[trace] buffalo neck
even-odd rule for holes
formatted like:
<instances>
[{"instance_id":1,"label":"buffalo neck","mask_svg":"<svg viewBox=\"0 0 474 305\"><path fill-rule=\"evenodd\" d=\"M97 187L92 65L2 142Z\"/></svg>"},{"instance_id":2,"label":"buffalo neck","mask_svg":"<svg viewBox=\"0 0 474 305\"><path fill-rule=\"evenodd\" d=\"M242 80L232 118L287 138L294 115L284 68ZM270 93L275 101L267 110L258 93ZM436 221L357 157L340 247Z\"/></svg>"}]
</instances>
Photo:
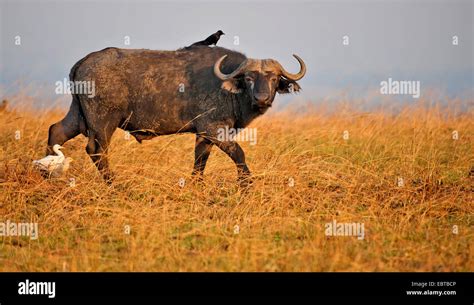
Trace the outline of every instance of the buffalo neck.
<instances>
[{"instance_id":1,"label":"buffalo neck","mask_svg":"<svg viewBox=\"0 0 474 305\"><path fill-rule=\"evenodd\" d=\"M252 105L252 99L247 93L241 93L243 94L234 95L233 99L232 97L234 111L234 115L236 119L234 128L244 128L248 126L254 119L263 114L260 110Z\"/></svg>"}]
</instances>

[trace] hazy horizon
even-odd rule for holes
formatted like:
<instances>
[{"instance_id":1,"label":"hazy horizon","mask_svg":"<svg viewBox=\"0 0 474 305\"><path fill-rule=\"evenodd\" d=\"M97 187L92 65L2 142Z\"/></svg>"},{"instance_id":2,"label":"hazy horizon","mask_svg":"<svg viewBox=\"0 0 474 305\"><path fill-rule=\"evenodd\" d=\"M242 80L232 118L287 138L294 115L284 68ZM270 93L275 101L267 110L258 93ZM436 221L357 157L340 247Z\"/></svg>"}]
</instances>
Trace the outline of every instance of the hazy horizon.
<instances>
[{"instance_id":1,"label":"hazy horizon","mask_svg":"<svg viewBox=\"0 0 474 305\"><path fill-rule=\"evenodd\" d=\"M291 55L295 53L304 59L308 67L307 75L300 81L303 91L299 96L278 97L282 104L296 98L315 101L343 93L355 97L376 97L380 82L388 79L421 81L421 97L433 91L445 96L472 99L474 83L473 1L355 1L351 2L303 1L292 2L270 1L244 1L208 2L122 1L118 2L102 1L2 1L0 5L1 15L0 92L2 96L12 96L20 90L35 92L39 98L64 100L65 105L69 104L70 97L54 95L55 83L66 78L73 64L88 53L111 46L125 48L143 48L161 50L173 50L203 39L220 28L227 34L218 42L219 46L240 51L252 58L275 58L290 71L296 71L299 66ZM344 35L349 36L349 45L342 44ZM21 36L21 45L15 45L15 36ZM130 36L130 45L124 45L124 36ZM454 35L458 36L458 45L451 44ZM234 44L235 36L239 36L239 45ZM401 100L406 100L404 96L396 96Z\"/></svg>"}]
</instances>

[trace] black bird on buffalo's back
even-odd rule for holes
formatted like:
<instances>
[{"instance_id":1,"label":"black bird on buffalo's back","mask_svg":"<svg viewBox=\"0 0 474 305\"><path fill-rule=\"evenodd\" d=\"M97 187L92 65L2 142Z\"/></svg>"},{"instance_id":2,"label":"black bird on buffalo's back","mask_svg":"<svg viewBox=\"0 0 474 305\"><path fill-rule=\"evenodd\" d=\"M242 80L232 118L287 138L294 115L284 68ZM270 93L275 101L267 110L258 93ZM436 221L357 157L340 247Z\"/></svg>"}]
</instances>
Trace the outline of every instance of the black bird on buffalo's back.
<instances>
[{"instance_id":1,"label":"black bird on buffalo's back","mask_svg":"<svg viewBox=\"0 0 474 305\"><path fill-rule=\"evenodd\" d=\"M216 45L222 35L225 35L225 33L222 33L224 32L220 30L215 33L211 35L204 40L194 43L190 46L207 46Z\"/></svg>"}]
</instances>

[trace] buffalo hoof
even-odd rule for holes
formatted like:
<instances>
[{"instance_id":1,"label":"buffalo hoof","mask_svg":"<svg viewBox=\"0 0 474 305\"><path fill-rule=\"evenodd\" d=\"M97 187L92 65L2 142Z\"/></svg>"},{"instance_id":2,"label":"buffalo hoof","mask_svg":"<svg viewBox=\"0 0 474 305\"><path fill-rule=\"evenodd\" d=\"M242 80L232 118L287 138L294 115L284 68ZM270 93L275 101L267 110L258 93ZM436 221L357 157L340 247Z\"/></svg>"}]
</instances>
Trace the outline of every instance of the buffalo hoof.
<instances>
[{"instance_id":1,"label":"buffalo hoof","mask_svg":"<svg viewBox=\"0 0 474 305\"><path fill-rule=\"evenodd\" d=\"M194 185L198 185L200 186L205 185L204 179L202 174L192 174L190 182L194 184Z\"/></svg>"},{"instance_id":2,"label":"buffalo hoof","mask_svg":"<svg viewBox=\"0 0 474 305\"><path fill-rule=\"evenodd\" d=\"M243 177L239 178L238 183L239 183L239 187L243 189L249 189L253 183L253 179L249 176L245 176L247 177Z\"/></svg>"},{"instance_id":3,"label":"buffalo hoof","mask_svg":"<svg viewBox=\"0 0 474 305\"><path fill-rule=\"evenodd\" d=\"M108 186L111 186L113 184L114 178L115 180L114 174L110 173L107 173L103 175L103 178L105 182Z\"/></svg>"}]
</instances>

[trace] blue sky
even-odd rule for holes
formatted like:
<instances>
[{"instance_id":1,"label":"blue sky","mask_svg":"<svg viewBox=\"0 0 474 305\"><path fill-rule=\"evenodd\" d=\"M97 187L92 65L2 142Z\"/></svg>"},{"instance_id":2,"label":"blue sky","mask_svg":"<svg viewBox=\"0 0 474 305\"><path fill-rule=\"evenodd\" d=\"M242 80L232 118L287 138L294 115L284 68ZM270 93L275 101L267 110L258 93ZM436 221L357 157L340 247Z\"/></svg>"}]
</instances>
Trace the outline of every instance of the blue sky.
<instances>
[{"instance_id":1,"label":"blue sky","mask_svg":"<svg viewBox=\"0 0 474 305\"><path fill-rule=\"evenodd\" d=\"M8 96L26 86L47 99L54 95L55 82L67 76L72 65L86 54L109 46L172 50L202 39L221 28L227 35L222 37L218 45L244 52L249 57L278 59L289 71L297 71L298 65L291 54L296 53L304 59L308 67L308 74L300 83L304 90L299 99L318 100L344 92L356 97L364 97L379 89L380 82L389 78L421 81L422 94L434 89L451 97L472 97L474 82L473 0L419 1L221 1L217 2L201 1L112 1L12 1L0 0L0 48L0 94ZM452 40L453 35L459 36L459 44L453 47ZM21 46L14 44L16 35L21 36ZM124 36L130 36L131 45L124 45ZM344 35L349 36L349 45L342 44ZM239 45L234 44L234 36L239 36Z\"/></svg>"}]
</instances>

